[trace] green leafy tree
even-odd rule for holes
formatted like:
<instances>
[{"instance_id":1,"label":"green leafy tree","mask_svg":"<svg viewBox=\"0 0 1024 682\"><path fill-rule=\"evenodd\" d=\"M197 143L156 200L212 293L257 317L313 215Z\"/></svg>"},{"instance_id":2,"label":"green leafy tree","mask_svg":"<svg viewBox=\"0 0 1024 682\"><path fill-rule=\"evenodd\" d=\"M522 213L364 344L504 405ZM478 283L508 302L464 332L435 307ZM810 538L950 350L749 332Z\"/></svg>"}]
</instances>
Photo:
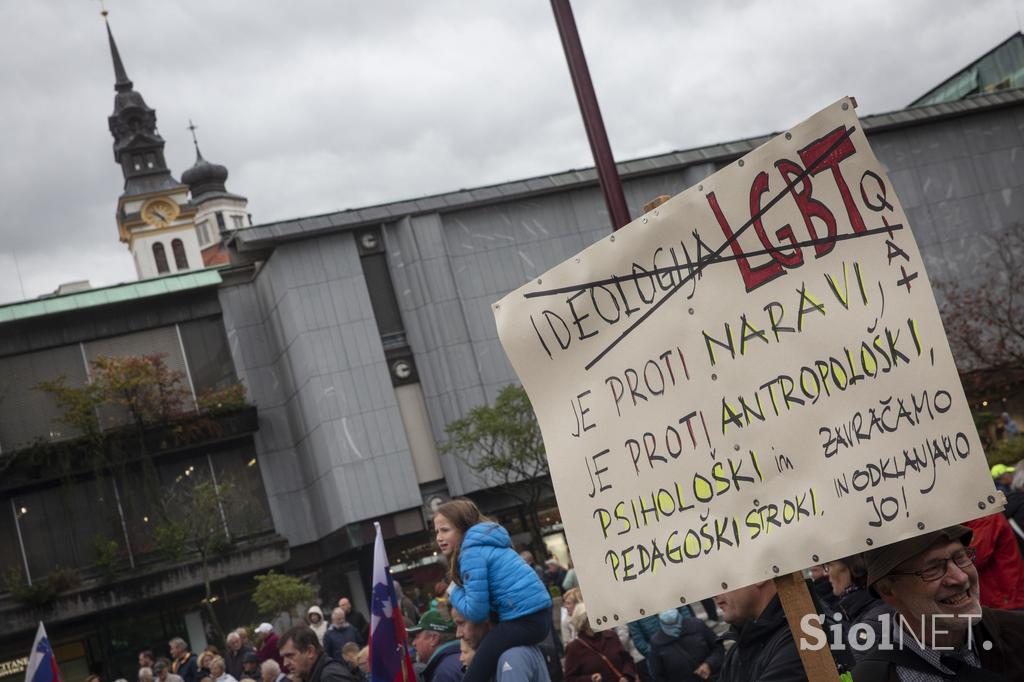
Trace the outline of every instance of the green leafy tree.
<instances>
[{"instance_id":1,"label":"green leafy tree","mask_svg":"<svg viewBox=\"0 0 1024 682\"><path fill-rule=\"evenodd\" d=\"M539 516L539 505L550 489L548 463L538 421L525 391L520 385L510 384L502 389L493 403L472 408L466 416L447 425L448 442L442 447L445 452L454 454L467 464L485 485L497 486L518 502L527 522L535 550L543 552L544 546L540 531L542 526Z\"/></svg>"},{"instance_id":2,"label":"green leafy tree","mask_svg":"<svg viewBox=\"0 0 1024 682\"><path fill-rule=\"evenodd\" d=\"M263 615L272 618L282 612L287 612L291 624L295 616L295 609L298 604L307 604L312 602L316 594L316 589L306 581L294 576L276 573L272 570L266 574L255 576L257 586L252 597L252 601Z\"/></svg>"}]
</instances>

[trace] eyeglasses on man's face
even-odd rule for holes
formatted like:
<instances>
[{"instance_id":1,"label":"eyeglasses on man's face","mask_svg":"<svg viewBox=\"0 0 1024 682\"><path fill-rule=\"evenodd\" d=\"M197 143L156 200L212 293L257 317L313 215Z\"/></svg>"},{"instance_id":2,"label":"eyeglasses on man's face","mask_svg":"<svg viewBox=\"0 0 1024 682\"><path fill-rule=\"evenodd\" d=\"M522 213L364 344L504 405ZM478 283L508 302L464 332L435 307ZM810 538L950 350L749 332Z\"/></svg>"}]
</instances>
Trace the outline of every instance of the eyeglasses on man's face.
<instances>
[{"instance_id":1,"label":"eyeglasses on man's face","mask_svg":"<svg viewBox=\"0 0 1024 682\"><path fill-rule=\"evenodd\" d=\"M919 570L913 571L892 571L889 575L915 575L925 582L933 582L941 579L948 573L948 564L951 560L957 567L963 569L972 565L976 555L976 551L972 546L955 551L951 556L944 559L937 559L929 562Z\"/></svg>"}]
</instances>

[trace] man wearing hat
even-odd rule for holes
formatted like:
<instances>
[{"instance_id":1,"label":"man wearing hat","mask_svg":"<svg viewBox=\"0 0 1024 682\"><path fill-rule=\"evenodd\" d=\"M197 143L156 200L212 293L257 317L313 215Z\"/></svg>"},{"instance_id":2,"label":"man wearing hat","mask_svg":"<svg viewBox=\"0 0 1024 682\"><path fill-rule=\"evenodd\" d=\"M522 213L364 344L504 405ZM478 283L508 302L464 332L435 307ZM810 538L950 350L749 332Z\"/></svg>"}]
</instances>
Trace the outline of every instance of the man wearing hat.
<instances>
[{"instance_id":1,"label":"man wearing hat","mask_svg":"<svg viewBox=\"0 0 1024 682\"><path fill-rule=\"evenodd\" d=\"M436 610L427 610L416 625L408 630L418 661L427 665L423 670L423 679L427 682L461 682L463 676L462 665L460 661L460 646L455 636L456 627L453 621L445 618Z\"/></svg>"},{"instance_id":2,"label":"man wearing hat","mask_svg":"<svg viewBox=\"0 0 1024 682\"><path fill-rule=\"evenodd\" d=\"M242 664L242 677L238 678L240 680L244 679L261 680L260 661L256 652L249 651L243 655Z\"/></svg>"},{"instance_id":3,"label":"man wearing hat","mask_svg":"<svg viewBox=\"0 0 1024 682\"><path fill-rule=\"evenodd\" d=\"M983 608L980 604L978 573L973 563L974 551L970 546L971 529L959 525L925 534L866 552L869 588L898 613L892 623L891 649L885 650L879 646L867 653L854 669L853 676L857 682L887 682L893 680L924 682L944 680L1024 680L1024 613Z\"/></svg>"},{"instance_id":4,"label":"man wearing hat","mask_svg":"<svg viewBox=\"0 0 1024 682\"><path fill-rule=\"evenodd\" d=\"M991 467L991 474L997 489L1001 491L1005 494L1009 494L1011 491L1015 468L1005 464L996 464Z\"/></svg>"},{"instance_id":5,"label":"man wearing hat","mask_svg":"<svg viewBox=\"0 0 1024 682\"><path fill-rule=\"evenodd\" d=\"M279 639L271 624L267 622L263 622L255 629L258 663L268 660L273 660L277 662L279 666L284 664L279 655Z\"/></svg>"}]
</instances>

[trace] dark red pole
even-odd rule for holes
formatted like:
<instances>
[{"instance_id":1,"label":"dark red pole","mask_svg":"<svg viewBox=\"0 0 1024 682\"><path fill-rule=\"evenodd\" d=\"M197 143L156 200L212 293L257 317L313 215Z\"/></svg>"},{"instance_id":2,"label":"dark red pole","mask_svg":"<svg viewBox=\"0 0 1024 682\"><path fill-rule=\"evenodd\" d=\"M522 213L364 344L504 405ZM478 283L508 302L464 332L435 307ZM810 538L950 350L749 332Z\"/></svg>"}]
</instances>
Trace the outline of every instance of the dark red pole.
<instances>
[{"instance_id":1,"label":"dark red pole","mask_svg":"<svg viewBox=\"0 0 1024 682\"><path fill-rule=\"evenodd\" d=\"M615 231L630 222L630 217L589 72L569 0L551 0L552 7L591 148L609 215Z\"/></svg>"}]
</instances>

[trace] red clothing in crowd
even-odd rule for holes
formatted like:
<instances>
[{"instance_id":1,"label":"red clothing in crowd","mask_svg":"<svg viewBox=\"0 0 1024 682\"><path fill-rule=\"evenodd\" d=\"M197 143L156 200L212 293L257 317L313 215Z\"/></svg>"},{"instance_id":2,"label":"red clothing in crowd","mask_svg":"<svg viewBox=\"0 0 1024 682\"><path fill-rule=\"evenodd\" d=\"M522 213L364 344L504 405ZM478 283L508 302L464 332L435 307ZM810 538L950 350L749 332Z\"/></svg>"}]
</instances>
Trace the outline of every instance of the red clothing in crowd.
<instances>
[{"instance_id":1,"label":"red clothing in crowd","mask_svg":"<svg viewBox=\"0 0 1024 682\"><path fill-rule=\"evenodd\" d=\"M261 663L267 660L275 660L284 670L284 665L283 660L280 656L278 648L279 637L276 633L272 632L267 635L257 652L257 657Z\"/></svg>"},{"instance_id":2,"label":"red clothing in crowd","mask_svg":"<svg viewBox=\"0 0 1024 682\"><path fill-rule=\"evenodd\" d=\"M1014 533L1003 513L996 513L966 523L973 531L971 546L975 548L977 555L975 561L979 575L981 604L990 608L1003 609L1024 609L1024 562L1018 549Z\"/></svg>"}]
</instances>

